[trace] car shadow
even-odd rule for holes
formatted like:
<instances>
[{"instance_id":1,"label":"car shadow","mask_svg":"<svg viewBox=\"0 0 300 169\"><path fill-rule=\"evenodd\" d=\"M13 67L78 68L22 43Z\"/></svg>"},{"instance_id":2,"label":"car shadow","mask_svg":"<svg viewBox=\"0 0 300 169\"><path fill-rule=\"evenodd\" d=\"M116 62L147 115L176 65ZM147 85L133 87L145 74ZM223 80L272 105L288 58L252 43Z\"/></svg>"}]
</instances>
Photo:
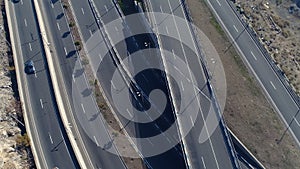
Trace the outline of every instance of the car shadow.
<instances>
[{"instance_id":1,"label":"car shadow","mask_svg":"<svg viewBox=\"0 0 300 169\"><path fill-rule=\"evenodd\" d=\"M62 18L64 15L64 13L60 13L62 14L57 15L56 19L58 20Z\"/></svg>"},{"instance_id":2,"label":"car shadow","mask_svg":"<svg viewBox=\"0 0 300 169\"><path fill-rule=\"evenodd\" d=\"M90 96L92 93L92 89L86 88L85 90L81 92L82 96L85 97Z\"/></svg>"},{"instance_id":3,"label":"car shadow","mask_svg":"<svg viewBox=\"0 0 300 169\"><path fill-rule=\"evenodd\" d=\"M62 38L66 38L70 33L70 31L65 32L62 36Z\"/></svg>"},{"instance_id":4,"label":"car shadow","mask_svg":"<svg viewBox=\"0 0 300 169\"><path fill-rule=\"evenodd\" d=\"M75 55L76 54L76 50L72 50L74 51L70 51L67 55L66 57L69 58Z\"/></svg>"}]
</instances>

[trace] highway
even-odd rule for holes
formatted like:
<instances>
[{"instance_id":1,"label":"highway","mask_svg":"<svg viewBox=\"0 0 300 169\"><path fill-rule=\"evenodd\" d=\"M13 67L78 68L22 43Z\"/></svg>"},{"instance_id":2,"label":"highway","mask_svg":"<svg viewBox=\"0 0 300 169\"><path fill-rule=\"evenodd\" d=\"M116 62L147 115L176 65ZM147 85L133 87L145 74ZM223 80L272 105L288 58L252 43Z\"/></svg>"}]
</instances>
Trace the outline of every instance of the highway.
<instances>
[{"instance_id":1,"label":"highway","mask_svg":"<svg viewBox=\"0 0 300 169\"><path fill-rule=\"evenodd\" d=\"M196 88L192 96L197 96L198 100L193 106L200 106L200 111L195 122L194 126L185 138L187 145L188 152L190 155L190 159L193 167L198 168L235 168L235 164L227 142L220 123L208 140L202 143L198 141L201 129L207 130L207 128L210 124L205 121L208 115L211 104L211 95L208 88L206 78L203 72L201 74L199 71L203 70L201 63L199 59L200 55L196 52L195 54L197 44L194 44L193 36L188 24L181 1L173 1L169 0L165 1L159 1L153 0L147 2L152 12L164 13L180 17L186 21L178 23L178 19L174 17L162 18L158 16L152 16L152 21L160 35L161 47L162 49L169 51L165 53L166 57L166 68L170 71L176 71L176 65L168 58L168 52L173 52L172 53L179 57L185 62L196 77L193 82L188 82L193 78L189 72L184 75L186 76L178 75L178 77L186 86L182 85L182 90L189 88ZM179 99L175 98L175 104L179 104ZM189 46L186 46L181 42L185 42ZM198 97L196 92L202 93ZM179 93L175 89L173 93ZM186 126L187 122L181 124ZM192 106L187 104L186 106ZM196 108L190 108L196 110Z\"/></svg>"},{"instance_id":2,"label":"highway","mask_svg":"<svg viewBox=\"0 0 300 169\"><path fill-rule=\"evenodd\" d=\"M15 41L18 52L14 54L18 56L18 63L14 64L19 64L21 77L25 88L26 107L28 107L29 123L32 132L33 138L31 138L37 148L38 159L41 163L41 168L51 168L55 167L64 168L79 168L79 166L67 137L58 112L56 102L53 93L52 85L47 66L47 64L39 30L33 6L32 1L23 0L18 3L9 2L9 7L11 10L12 20L15 30L12 30L17 37ZM24 62L29 60L33 60L36 70L36 74L27 75L24 71Z\"/></svg>"},{"instance_id":3,"label":"highway","mask_svg":"<svg viewBox=\"0 0 300 169\"><path fill-rule=\"evenodd\" d=\"M43 21L46 27L46 33L42 33L49 38L49 45L56 69L56 74L60 77L58 81L63 98L64 105L67 110L68 126L73 135L73 136L84 159L83 160L88 168L126 168L126 167L122 159L117 155L118 153L114 146L110 148L113 153L106 151L101 147L109 141L107 139L111 137L107 131L107 124L103 121L103 117L100 112L94 98L93 94L88 91L90 91L90 87L85 75L82 70L83 70L82 64L75 47L74 42L70 33L69 24L67 21L65 12L61 1L53 0L51 1L40 1L39 5L42 11Z\"/></svg>"},{"instance_id":4,"label":"highway","mask_svg":"<svg viewBox=\"0 0 300 169\"><path fill-rule=\"evenodd\" d=\"M207 2L221 23L222 27L224 27L226 32L230 37L234 44L238 50L242 55L247 64L255 76L265 92L267 96L279 114L286 125L290 125L289 129L297 143L300 147L300 115L297 115L297 111L299 111L299 99L297 106L297 101L294 101L288 89L284 85L279 76L270 65L271 59L266 57L262 52L257 43L256 36L255 38L246 30L244 26L239 18L229 4L233 2L226 1L208 0ZM288 83L285 80L284 83Z\"/></svg>"},{"instance_id":5,"label":"highway","mask_svg":"<svg viewBox=\"0 0 300 169\"><path fill-rule=\"evenodd\" d=\"M71 1L81 33L82 37L85 41L86 49L89 54L91 64L95 72L97 72L97 76L110 103L114 103L112 98L113 93L111 93L113 73L117 70L114 59L103 51L109 52L102 38L97 31L94 35L90 28L85 25L94 25L94 17L89 4L85 1L73 0ZM113 30L109 23L120 18L117 10L111 1L94 1L95 3L96 11L100 13L101 19L106 28L107 25L109 27L103 31L108 31L108 36L112 37L112 43L116 44L113 37L118 36L123 40L122 37L128 36L132 33L127 30L129 29L124 29L124 25L118 22L114 25ZM180 145L177 145L176 147L160 155L153 157L146 158L147 163L153 168L174 166L175 167L184 168L185 164ZM146 137L144 133L148 133L150 135L154 135L159 133L167 127L163 125L167 123L163 120L156 122L160 128L156 128L154 123L150 123L147 125L135 125L135 123L130 123L126 125L130 120L127 119L118 114L121 122L126 126L126 131L135 137ZM141 48L145 48L144 41L137 41L131 37L125 41L122 41L114 46L121 57L125 59L128 54L136 52ZM152 83L153 86L147 86L149 90L159 87L166 93L168 92L164 83L163 77L159 74L159 76L154 76L152 80L163 83ZM169 116L171 122L173 117L170 104L168 101L168 105L165 111L167 116ZM145 86L144 76L135 77L135 81L140 81L140 86ZM95 42L102 53L92 53L91 48L95 51ZM142 150L145 146L138 144L140 146L140 150L145 152L141 154L147 154L146 150ZM149 71L147 76L153 76L153 74ZM131 96L134 101L132 102L137 102L134 98L136 96ZM114 104L113 107L117 113L118 112ZM100 57L106 58L101 62ZM92 45L87 41L93 41ZM157 59L156 65L160 65ZM97 57L103 53L103 56ZM163 142L167 142L166 138ZM128 97L123 99L128 100ZM134 114L136 113L132 112L130 113ZM134 65L133 61L131 64ZM131 104L135 103L128 103Z\"/></svg>"}]
</instances>

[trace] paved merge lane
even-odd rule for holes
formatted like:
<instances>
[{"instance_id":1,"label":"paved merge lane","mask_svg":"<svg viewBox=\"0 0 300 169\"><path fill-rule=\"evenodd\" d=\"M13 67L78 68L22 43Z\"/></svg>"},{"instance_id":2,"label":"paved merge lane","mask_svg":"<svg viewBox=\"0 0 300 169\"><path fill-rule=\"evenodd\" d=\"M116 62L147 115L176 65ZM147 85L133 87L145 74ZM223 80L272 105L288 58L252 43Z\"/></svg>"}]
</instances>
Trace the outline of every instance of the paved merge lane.
<instances>
[{"instance_id":1,"label":"paved merge lane","mask_svg":"<svg viewBox=\"0 0 300 169\"><path fill-rule=\"evenodd\" d=\"M299 109L299 108L293 100L289 93L281 82L278 78L274 71L261 52L252 38L244 28L239 19L230 6L228 1L221 1L209 0L208 2L214 10L224 26L226 27L226 30L235 41L235 43L238 47L239 51L243 54L250 67L257 77L263 88L266 92L270 98L275 107L286 124L290 123L293 119ZM300 119L300 115L298 115L293 122L290 127L291 132L295 138L300 147L300 124L299 126Z\"/></svg>"},{"instance_id":2,"label":"paved merge lane","mask_svg":"<svg viewBox=\"0 0 300 169\"><path fill-rule=\"evenodd\" d=\"M54 97L53 96L51 82L49 75L39 32L38 27L34 13L32 1L25 1L21 3L15 3L14 7L17 23L22 52L22 59L25 63L28 60L33 60L36 69L36 73L31 75L25 75L29 92L31 105L33 111L31 113L34 119L34 123L37 130L37 135L39 138L41 149L38 149L38 155L40 153L45 156L47 168L52 168L56 166L62 168L78 168L78 164L67 138L65 131L61 123Z\"/></svg>"}]
</instances>

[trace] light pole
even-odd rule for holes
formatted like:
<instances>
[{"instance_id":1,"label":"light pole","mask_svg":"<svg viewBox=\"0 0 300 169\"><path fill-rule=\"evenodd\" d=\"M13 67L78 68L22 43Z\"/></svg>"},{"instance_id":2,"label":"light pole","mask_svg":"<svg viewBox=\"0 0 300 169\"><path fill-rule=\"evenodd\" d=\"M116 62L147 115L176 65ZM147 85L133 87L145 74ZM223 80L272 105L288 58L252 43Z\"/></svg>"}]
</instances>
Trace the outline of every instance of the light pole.
<instances>
[{"instance_id":1,"label":"light pole","mask_svg":"<svg viewBox=\"0 0 300 169\"><path fill-rule=\"evenodd\" d=\"M284 137L284 136L288 130L295 119L300 112L300 109L298 109L298 110L295 115L294 115L292 119L285 130L281 137L277 142L277 144L281 144L280 143Z\"/></svg>"}]
</instances>

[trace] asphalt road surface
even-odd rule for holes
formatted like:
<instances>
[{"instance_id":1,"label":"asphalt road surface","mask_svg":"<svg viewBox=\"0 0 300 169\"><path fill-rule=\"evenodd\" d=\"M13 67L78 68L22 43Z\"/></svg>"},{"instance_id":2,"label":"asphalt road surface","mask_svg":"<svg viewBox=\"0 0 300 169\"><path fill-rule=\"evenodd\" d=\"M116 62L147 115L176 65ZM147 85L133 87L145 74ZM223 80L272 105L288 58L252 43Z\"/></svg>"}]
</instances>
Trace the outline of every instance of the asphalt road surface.
<instances>
[{"instance_id":1,"label":"asphalt road surface","mask_svg":"<svg viewBox=\"0 0 300 169\"><path fill-rule=\"evenodd\" d=\"M161 1L151 0L153 1L148 1L152 12L169 14L172 15L164 18L154 15L153 21L159 34L164 34L160 36L161 44L161 48L169 52L165 52L167 69L171 72L180 69L180 65L176 65L168 53L172 53L184 61L196 77L194 81L190 82L192 78L190 74L183 71L176 76L182 82L181 89L183 91L191 88L195 88L194 93L189 94L198 98L192 101L199 102L192 105L186 104L182 107L200 106L200 111L195 122L193 127L185 138L190 156L189 155L192 165L196 168L235 168L233 157L228 147L228 143L224 136L221 125L220 123L211 135L208 140L202 143L199 140L200 132L203 128L207 130L207 126L211 126L205 121L208 116L209 110L211 106L211 97L207 84L206 86L207 80L202 71L203 69L199 59L200 55L196 51L192 33L187 22L179 22L175 16L185 19L185 15L183 9L182 1L170 1L172 0ZM180 99L174 98L176 104L180 104ZM188 124L188 120L182 123L183 126ZM192 110L199 111L194 107ZM175 94L179 91L173 90ZM198 96L197 92L201 93Z\"/></svg>"},{"instance_id":2,"label":"asphalt road surface","mask_svg":"<svg viewBox=\"0 0 300 169\"><path fill-rule=\"evenodd\" d=\"M103 52L104 55L99 57L99 53L93 52L96 51L94 46L98 45L99 51L109 51L103 41L103 37L98 34L100 33L90 30L92 29L96 31L94 18L93 14L88 3L84 1L72 0L72 6L75 12L76 18L79 25L82 36L86 43L87 50L89 54L93 68L97 73L98 78L110 102L113 103L111 89L113 85L112 78L113 74L117 69L114 61L108 53ZM134 123L130 123L130 119L126 119L119 114L120 119L126 127L127 132L135 137L146 137L144 133L149 133L146 135L154 135L159 133L167 128L165 119L169 119L171 122L174 121L174 117L172 113L170 104L168 101L168 105L165 110L165 118L162 118L157 121L143 125ZM181 149L180 144L178 144L172 149L154 157L150 157L145 159L151 168L174 167L185 168L185 163ZM96 10L100 13L102 22L106 25L115 20L120 18L117 10L111 1L94 1L95 3ZM160 73L151 71L146 73L147 75L141 75L135 78L136 81L140 81L139 86L141 87L146 84L149 84L146 86L153 89L159 86L164 89L164 93L168 93L164 79ZM122 41L114 45L120 56L125 59L127 55L136 52L140 49L139 47L142 43L142 48L145 48L144 41L137 41L132 37L130 37L125 40L123 38ZM131 34L129 30L124 28L120 22L116 22L118 24L113 27L113 31L108 31L109 36L118 36L122 37ZM139 104L134 95L130 96L133 102L129 104ZM145 76L152 76L151 83L146 83ZM159 65L160 58L156 58L156 65ZM135 68L134 64L138 64L132 61L131 65ZM178 141L178 134L174 136ZM164 140L166 142L171 140L169 138ZM92 28L85 25L93 25ZM134 114L134 112L130 112L130 114ZM90 40L94 38L97 40ZM141 145L142 150L144 146ZM148 145L153 143L149 142Z\"/></svg>"},{"instance_id":3,"label":"asphalt road surface","mask_svg":"<svg viewBox=\"0 0 300 169\"><path fill-rule=\"evenodd\" d=\"M45 57L44 50L41 41L41 37L39 32L36 18L34 12L32 1L23 0L17 3L8 2L13 4L12 8L15 13L15 25L18 29L19 38L17 46L21 49L18 54L19 62L22 72L21 72L25 77L26 85L27 83L28 96L31 107L31 111L28 112L30 121L30 125L34 132L32 134L37 138L32 138L36 145L39 145L37 151L40 160L43 167L48 168L58 167L61 168L79 168L79 166L67 137L58 112L56 102L53 95L53 91ZM23 63L29 60L31 60L35 63L36 72L35 74L25 75Z\"/></svg>"},{"instance_id":4,"label":"asphalt road surface","mask_svg":"<svg viewBox=\"0 0 300 169\"><path fill-rule=\"evenodd\" d=\"M295 102L288 91L279 79L278 76L272 68L266 58L261 51L257 45L256 42L245 29L240 20L233 10L230 6L228 1L209 0L208 3L221 21L223 26L226 28L226 31L230 36L241 53L250 67L252 71L257 78L262 87L266 92L271 101L286 125L291 124L289 129L300 147L300 115L297 115L297 111L299 111L299 106ZM280 140L280 138L277 139Z\"/></svg>"},{"instance_id":5,"label":"asphalt road surface","mask_svg":"<svg viewBox=\"0 0 300 169\"><path fill-rule=\"evenodd\" d=\"M63 78L63 82L58 85L65 86L60 89L67 92L65 98L69 100L71 113L67 115L69 119L72 131L75 134L76 130L73 128L77 128L80 134L79 135L74 135L78 141L83 141L79 148L84 152L88 152L85 155L85 160L90 162L91 167L96 168L126 168L122 160L118 155L114 147L112 147L114 154L104 150L98 143L104 142L107 140L101 140L101 132L97 131L97 128L103 128L103 136L108 136L104 138L109 138L105 124L102 120L104 118L100 115L95 117L94 115L99 113L98 107L94 101L94 97L89 91L89 83L86 79L84 73L80 73L83 68L75 48L73 40L70 34L69 24L67 22L63 7L60 1L56 0L50 1L41 1L41 8L43 12L44 20L50 39L50 43L49 47L52 52L55 61L57 61L60 72Z\"/></svg>"}]
</instances>

